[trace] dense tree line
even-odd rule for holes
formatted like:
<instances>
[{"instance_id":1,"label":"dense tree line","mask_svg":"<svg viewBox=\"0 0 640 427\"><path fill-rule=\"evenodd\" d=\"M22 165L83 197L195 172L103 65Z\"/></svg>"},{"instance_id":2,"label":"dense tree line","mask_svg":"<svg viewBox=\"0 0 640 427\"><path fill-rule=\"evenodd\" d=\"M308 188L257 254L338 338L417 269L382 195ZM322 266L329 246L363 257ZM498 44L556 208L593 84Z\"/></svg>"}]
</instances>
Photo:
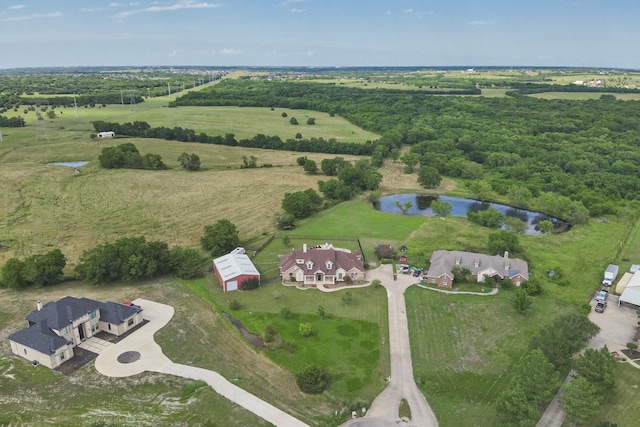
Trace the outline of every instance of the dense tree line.
<instances>
[{"instance_id":1,"label":"dense tree line","mask_svg":"<svg viewBox=\"0 0 640 427\"><path fill-rule=\"evenodd\" d=\"M531 94L550 92L583 92L606 93L640 93L640 89L620 87L593 87L571 84L567 85L536 83L530 83L523 82L519 83L511 83L509 86L512 90L506 92L507 95L512 96L519 96Z\"/></svg>"},{"instance_id":2,"label":"dense tree line","mask_svg":"<svg viewBox=\"0 0 640 427\"><path fill-rule=\"evenodd\" d=\"M185 142L196 142L210 144L290 151L313 152L337 154L370 155L374 150L376 144L369 142L363 144L355 143L339 142L332 138L327 140L323 138L297 139L288 139L284 142L279 136L268 136L259 134L249 139L237 140L233 134L209 136L205 133L196 134L195 130L178 127L170 128L163 127L151 128L148 123L139 121L121 124L112 122L96 121L92 123L96 132L109 131L114 131L117 135L148 138L155 138Z\"/></svg>"},{"instance_id":3,"label":"dense tree line","mask_svg":"<svg viewBox=\"0 0 640 427\"><path fill-rule=\"evenodd\" d=\"M133 143L125 143L116 146L103 148L99 156L99 160L101 167L109 169L125 168L132 169L140 169L161 170L167 168L160 155L149 153L141 155Z\"/></svg>"},{"instance_id":4,"label":"dense tree line","mask_svg":"<svg viewBox=\"0 0 640 427\"><path fill-rule=\"evenodd\" d=\"M66 258L59 249L54 249L43 255L34 255L22 260L15 258L9 259L2 268L2 279L0 283L3 287L14 288L21 288L35 286L49 286L59 283L63 277L63 271L66 265Z\"/></svg>"},{"instance_id":5,"label":"dense tree line","mask_svg":"<svg viewBox=\"0 0 640 427\"><path fill-rule=\"evenodd\" d=\"M107 283L115 281L133 281L147 279L168 274L175 274L179 277L187 279L195 278L201 275L202 257L198 250L177 247L170 250L165 242L155 241L147 242L144 237L121 238L113 243L107 242L84 252L75 270L79 279L86 280L91 284Z\"/></svg>"},{"instance_id":6,"label":"dense tree line","mask_svg":"<svg viewBox=\"0 0 640 427\"><path fill-rule=\"evenodd\" d=\"M21 116L8 118L4 116L0 116L0 127L24 127L25 125L25 121Z\"/></svg>"}]
</instances>

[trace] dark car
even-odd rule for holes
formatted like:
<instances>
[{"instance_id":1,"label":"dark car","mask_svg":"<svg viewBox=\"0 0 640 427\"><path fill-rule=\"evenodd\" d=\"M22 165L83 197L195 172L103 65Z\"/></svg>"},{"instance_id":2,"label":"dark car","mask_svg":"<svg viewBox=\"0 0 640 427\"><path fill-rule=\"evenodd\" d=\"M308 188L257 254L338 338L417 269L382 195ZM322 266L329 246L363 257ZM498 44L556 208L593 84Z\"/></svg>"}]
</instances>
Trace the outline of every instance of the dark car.
<instances>
[{"instance_id":1,"label":"dark car","mask_svg":"<svg viewBox=\"0 0 640 427\"><path fill-rule=\"evenodd\" d=\"M605 301L601 301L603 302L598 302L595 307L595 311L599 313L603 313L607 305L607 302Z\"/></svg>"}]
</instances>

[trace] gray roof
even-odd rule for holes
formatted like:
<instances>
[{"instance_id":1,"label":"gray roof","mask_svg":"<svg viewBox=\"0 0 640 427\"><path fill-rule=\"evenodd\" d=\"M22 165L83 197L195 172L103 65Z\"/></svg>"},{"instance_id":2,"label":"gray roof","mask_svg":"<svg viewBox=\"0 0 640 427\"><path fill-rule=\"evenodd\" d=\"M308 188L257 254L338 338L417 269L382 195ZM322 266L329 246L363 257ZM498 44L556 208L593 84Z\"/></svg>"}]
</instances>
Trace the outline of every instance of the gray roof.
<instances>
[{"instance_id":1,"label":"gray roof","mask_svg":"<svg viewBox=\"0 0 640 427\"><path fill-rule=\"evenodd\" d=\"M70 324L75 320L99 308L99 304L97 301L85 298L78 298L67 296L57 301L53 301L45 304L41 310L35 310L25 316L31 325L37 323L45 319L48 326L54 329L59 330Z\"/></svg>"},{"instance_id":2,"label":"gray roof","mask_svg":"<svg viewBox=\"0 0 640 427\"><path fill-rule=\"evenodd\" d=\"M60 348L68 344L67 340L54 333L46 324L46 322L42 322L20 330L9 336L8 339L38 351L44 354L53 354Z\"/></svg>"},{"instance_id":3,"label":"gray roof","mask_svg":"<svg viewBox=\"0 0 640 427\"><path fill-rule=\"evenodd\" d=\"M110 302L98 302L100 310L100 320L109 323L117 325L123 323L141 310L140 308L109 301Z\"/></svg>"},{"instance_id":4,"label":"gray roof","mask_svg":"<svg viewBox=\"0 0 640 427\"><path fill-rule=\"evenodd\" d=\"M69 325L75 320L95 310L100 309L100 320L114 324L120 324L140 310L139 308L125 305L113 302L102 302L86 298L78 298L67 296L57 301L53 301L45 304L41 310L35 310L25 316L31 325L36 324L46 319L47 326L56 330L60 330Z\"/></svg>"},{"instance_id":5,"label":"gray roof","mask_svg":"<svg viewBox=\"0 0 640 427\"><path fill-rule=\"evenodd\" d=\"M507 253L503 256L492 256L484 254L473 253L461 251L446 251L442 250L433 252L430 262L430 267L426 275L430 278L437 278L446 275L452 278L454 277L452 270L456 265L470 270L473 275L477 274L490 268L502 277L510 278L520 274L527 281L529 277L528 264L526 261L516 258L509 258Z\"/></svg>"}]
</instances>

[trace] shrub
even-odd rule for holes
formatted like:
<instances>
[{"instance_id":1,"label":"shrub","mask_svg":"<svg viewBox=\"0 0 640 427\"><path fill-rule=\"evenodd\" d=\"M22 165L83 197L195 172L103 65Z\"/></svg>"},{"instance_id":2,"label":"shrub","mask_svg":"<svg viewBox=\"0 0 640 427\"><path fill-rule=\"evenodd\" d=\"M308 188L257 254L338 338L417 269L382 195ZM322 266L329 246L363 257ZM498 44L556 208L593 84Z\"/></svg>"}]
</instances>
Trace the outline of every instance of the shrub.
<instances>
[{"instance_id":1,"label":"shrub","mask_svg":"<svg viewBox=\"0 0 640 427\"><path fill-rule=\"evenodd\" d=\"M342 300L345 305L349 306L353 304L353 296L351 292L349 291L348 291L344 293L342 297Z\"/></svg>"},{"instance_id":2,"label":"shrub","mask_svg":"<svg viewBox=\"0 0 640 427\"><path fill-rule=\"evenodd\" d=\"M257 277L254 277L247 279L241 283L241 289L244 290L252 290L257 289L260 285L260 279Z\"/></svg>"},{"instance_id":3,"label":"shrub","mask_svg":"<svg viewBox=\"0 0 640 427\"><path fill-rule=\"evenodd\" d=\"M287 307L283 307L280 311L280 315L285 319L288 319L286 320L293 318L294 316L293 312L288 308Z\"/></svg>"},{"instance_id":4,"label":"shrub","mask_svg":"<svg viewBox=\"0 0 640 427\"><path fill-rule=\"evenodd\" d=\"M295 117L291 117L290 122L290 124L294 125L298 125L298 121L297 120Z\"/></svg>"},{"instance_id":5,"label":"shrub","mask_svg":"<svg viewBox=\"0 0 640 427\"><path fill-rule=\"evenodd\" d=\"M309 337L313 335L313 328L311 324L309 323L300 323L299 326L299 334L304 337Z\"/></svg>"},{"instance_id":6,"label":"shrub","mask_svg":"<svg viewBox=\"0 0 640 427\"><path fill-rule=\"evenodd\" d=\"M236 299L232 299L229 304L229 308L234 311L236 311L240 309L240 304Z\"/></svg>"},{"instance_id":7,"label":"shrub","mask_svg":"<svg viewBox=\"0 0 640 427\"><path fill-rule=\"evenodd\" d=\"M323 392L328 385L328 377L326 371L316 365L310 365L303 371L297 374L296 375L296 383L302 392L310 394L317 394Z\"/></svg>"},{"instance_id":8,"label":"shrub","mask_svg":"<svg viewBox=\"0 0 640 427\"><path fill-rule=\"evenodd\" d=\"M276 337L276 333L277 333L274 325L268 324L265 328L263 334L263 341L266 343L270 343L274 341Z\"/></svg>"}]
</instances>

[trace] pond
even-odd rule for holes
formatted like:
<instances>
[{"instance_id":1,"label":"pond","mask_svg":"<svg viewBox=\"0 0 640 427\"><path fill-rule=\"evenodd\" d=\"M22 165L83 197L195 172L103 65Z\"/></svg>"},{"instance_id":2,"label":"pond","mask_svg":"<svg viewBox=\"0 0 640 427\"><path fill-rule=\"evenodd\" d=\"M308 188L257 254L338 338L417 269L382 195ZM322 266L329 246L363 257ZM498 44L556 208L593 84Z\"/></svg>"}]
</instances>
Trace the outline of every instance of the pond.
<instances>
[{"instance_id":1,"label":"pond","mask_svg":"<svg viewBox=\"0 0 640 427\"><path fill-rule=\"evenodd\" d=\"M433 196L414 194L397 194L381 197L374 207L383 212L401 213L395 202L398 201L401 205L411 201L413 205L407 212L407 214L414 215L420 215L435 216L430 207L432 202L437 199L451 203L452 207L451 216L466 217L469 209L474 212L486 210L491 206L508 217L515 217L527 223L527 229L526 234L533 235L542 234L537 228L537 224L543 220L550 220L554 225L554 232L561 232L569 229L572 225L564 221L539 212L535 212L495 203L484 202L476 200L446 196Z\"/></svg>"},{"instance_id":2,"label":"pond","mask_svg":"<svg viewBox=\"0 0 640 427\"><path fill-rule=\"evenodd\" d=\"M76 161L72 162L55 162L49 163L49 165L64 166L68 167L77 168L85 165L89 163L88 161Z\"/></svg>"}]
</instances>

